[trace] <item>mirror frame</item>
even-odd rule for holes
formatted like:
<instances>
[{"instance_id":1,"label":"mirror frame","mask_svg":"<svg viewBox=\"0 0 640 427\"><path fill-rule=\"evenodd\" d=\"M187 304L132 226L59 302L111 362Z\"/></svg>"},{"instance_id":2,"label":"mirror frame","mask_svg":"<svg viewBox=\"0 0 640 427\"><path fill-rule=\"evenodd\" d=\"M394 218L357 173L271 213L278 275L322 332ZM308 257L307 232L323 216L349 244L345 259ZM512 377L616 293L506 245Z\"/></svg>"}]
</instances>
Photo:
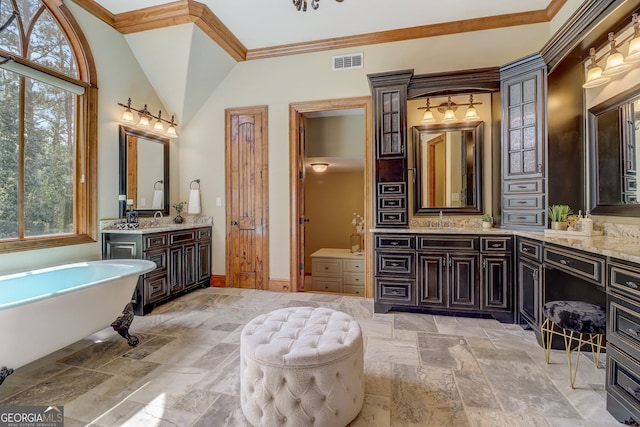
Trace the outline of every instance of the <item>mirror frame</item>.
<instances>
[{"instance_id":1,"label":"mirror frame","mask_svg":"<svg viewBox=\"0 0 640 427\"><path fill-rule=\"evenodd\" d=\"M164 204L162 209L134 209L138 213L140 217L152 217L156 211L160 211L165 216L170 216L169 205L169 149L170 139L148 132L120 125L119 140L119 195L127 195L127 138L129 135L149 140L163 145L164 164L163 165L163 188L164 192L163 197ZM126 215L126 200L119 200L119 217L123 219Z\"/></svg>"},{"instance_id":2,"label":"mirror frame","mask_svg":"<svg viewBox=\"0 0 640 427\"><path fill-rule=\"evenodd\" d=\"M622 122L626 120L628 113L625 108L632 100L640 97L640 91L638 86L626 91L595 106L588 110L588 130L589 142L588 146L589 154L589 205L590 213L596 215L635 217L640 217L640 204L598 204L599 175L598 164L598 143L597 139L598 131L598 126L597 122L598 116L616 109L619 111L618 116L618 130L620 137L620 145L624 144L629 132L624 126ZM622 173L622 171L617 171L617 173Z\"/></svg>"},{"instance_id":3,"label":"mirror frame","mask_svg":"<svg viewBox=\"0 0 640 427\"><path fill-rule=\"evenodd\" d=\"M483 158L484 136L484 122L465 122L449 124L421 125L412 127L414 151L413 152L413 197L413 216L436 215L441 211L445 214L478 215L483 213ZM420 207L421 181L418 177L418 173L421 169L421 164L419 152L419 137L420 133L425 131L434 132L457 131L471 131L475 142L474 157L475 161L473 182L475 187L475 204L464 207L442 207L428 208Z\"/></svg>"}]
</instances>

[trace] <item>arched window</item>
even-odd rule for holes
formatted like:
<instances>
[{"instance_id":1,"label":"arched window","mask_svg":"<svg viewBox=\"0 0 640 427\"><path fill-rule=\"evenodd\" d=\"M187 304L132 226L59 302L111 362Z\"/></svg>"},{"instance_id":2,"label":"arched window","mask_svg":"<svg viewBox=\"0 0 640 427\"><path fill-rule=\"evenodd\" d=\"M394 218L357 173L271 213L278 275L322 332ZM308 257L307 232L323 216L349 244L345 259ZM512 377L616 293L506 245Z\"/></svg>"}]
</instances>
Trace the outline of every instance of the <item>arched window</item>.
<instances>
[{"instance_id":1,"label":"arched window","mask_svg":"<svg viewBox=\"0 0 640 427\"><path fill-rule=\"evenodd\" d=\"M93 60L82 32L69 11L60 0L0 0L0 114L0 252L59 246L94 241L96 236L96 203L95 199L96 177L96 105L97 93Z\"/></svg>"}]
</instances>

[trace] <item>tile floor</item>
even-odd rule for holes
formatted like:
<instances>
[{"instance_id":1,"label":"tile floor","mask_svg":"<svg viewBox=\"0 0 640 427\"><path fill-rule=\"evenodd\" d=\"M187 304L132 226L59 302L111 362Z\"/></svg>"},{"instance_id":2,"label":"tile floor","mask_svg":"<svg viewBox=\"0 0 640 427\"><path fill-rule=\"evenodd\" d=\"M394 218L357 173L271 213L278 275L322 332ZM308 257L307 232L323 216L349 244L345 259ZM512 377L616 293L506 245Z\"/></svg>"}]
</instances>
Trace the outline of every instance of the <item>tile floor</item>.
<instances>
[{"instance_id":1,"label":"tile floor","mask_svg":"<svg viewBox=\"0 0 640 427\"><path fill-rule=\"evenodd\" d=\"M249 290L210 288L196 291L155 309L149 316L135 318L131 331L142 339L137 347L131 348L109 328L17 370L0 387L0 405L64 405L66 427L83 426L247 426L239 405L239 338L243 325L258 314L287 306L324 306L351 313L360 323L365 339L366 396L363 410L350 426L491 426L555 426L619 426L605 410L604 369L596 369L584 355L574 391L569 388L566 358L563 352L553 351L551 365L545 365L543 351L537 344L533 333L520 327L491 320L404 313L373 314L373 301L361 298L306 293L290 294Z\"/></svg>"}]
</instances>

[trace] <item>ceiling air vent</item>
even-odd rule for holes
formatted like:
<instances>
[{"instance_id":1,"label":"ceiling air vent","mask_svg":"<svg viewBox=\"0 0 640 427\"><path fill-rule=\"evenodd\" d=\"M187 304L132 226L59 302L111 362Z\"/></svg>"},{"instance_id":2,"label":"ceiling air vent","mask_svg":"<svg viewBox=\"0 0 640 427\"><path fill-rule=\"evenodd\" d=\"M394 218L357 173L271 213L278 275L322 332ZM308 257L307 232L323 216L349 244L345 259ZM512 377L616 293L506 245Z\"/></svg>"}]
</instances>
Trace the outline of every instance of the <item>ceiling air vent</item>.
<instances>
[{"instance_id":1,"label":"ceiling air vent","mask_svg":"<svg viewBox=\"0 0 640 427\"><path fill-rule=\"evenodd\" d=\"M357 54L352 54L337 56L333 56L333 71L342 70L354 69L363 67L363 53L355 53Z\"/></svg>"}]
</instances>

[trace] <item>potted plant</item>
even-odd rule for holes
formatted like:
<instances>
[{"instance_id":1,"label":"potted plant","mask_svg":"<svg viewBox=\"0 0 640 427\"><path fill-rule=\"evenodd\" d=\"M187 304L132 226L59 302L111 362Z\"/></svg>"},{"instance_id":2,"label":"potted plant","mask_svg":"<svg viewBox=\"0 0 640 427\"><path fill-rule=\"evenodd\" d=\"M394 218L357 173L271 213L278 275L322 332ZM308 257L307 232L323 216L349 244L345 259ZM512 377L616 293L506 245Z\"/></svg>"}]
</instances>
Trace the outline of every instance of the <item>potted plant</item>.
<instances>
[{"instance_id":1,"label":"potted plant","mask_svg":"<svg viewBox=\"0 0 640 427\"><path fill-rule=\"evenodd\" d=\"M173 221L177 224L181 224L184 220L181 214L184 209L184 207L186 204L186 202L177 202L172 205L172 206L176 211L176 216Z\"/></svg>"},{"instance_id":2,"label":"potted plant","mask_svg":"<svg viewBox=\"0 0 640 427\"><path fill-rule=\"evenodd\" d=\"M481 217L482 221L482 227L485 228L491 228L493 224L493 219L491 215L487 213L483 213Z\"/></svg>"},{"instance_id":3,"label":"potted plant","mask_svg":"<svg viewBox=\"0 0 640 427\"><path fill-rule=\"evenodd\" d=\"M548 215L551 222L551 229L558 230L567 230L567 219L568 215L572 213L571 208L567 205L553 205L548 208Z\"/></svg>"}]
</instances>

